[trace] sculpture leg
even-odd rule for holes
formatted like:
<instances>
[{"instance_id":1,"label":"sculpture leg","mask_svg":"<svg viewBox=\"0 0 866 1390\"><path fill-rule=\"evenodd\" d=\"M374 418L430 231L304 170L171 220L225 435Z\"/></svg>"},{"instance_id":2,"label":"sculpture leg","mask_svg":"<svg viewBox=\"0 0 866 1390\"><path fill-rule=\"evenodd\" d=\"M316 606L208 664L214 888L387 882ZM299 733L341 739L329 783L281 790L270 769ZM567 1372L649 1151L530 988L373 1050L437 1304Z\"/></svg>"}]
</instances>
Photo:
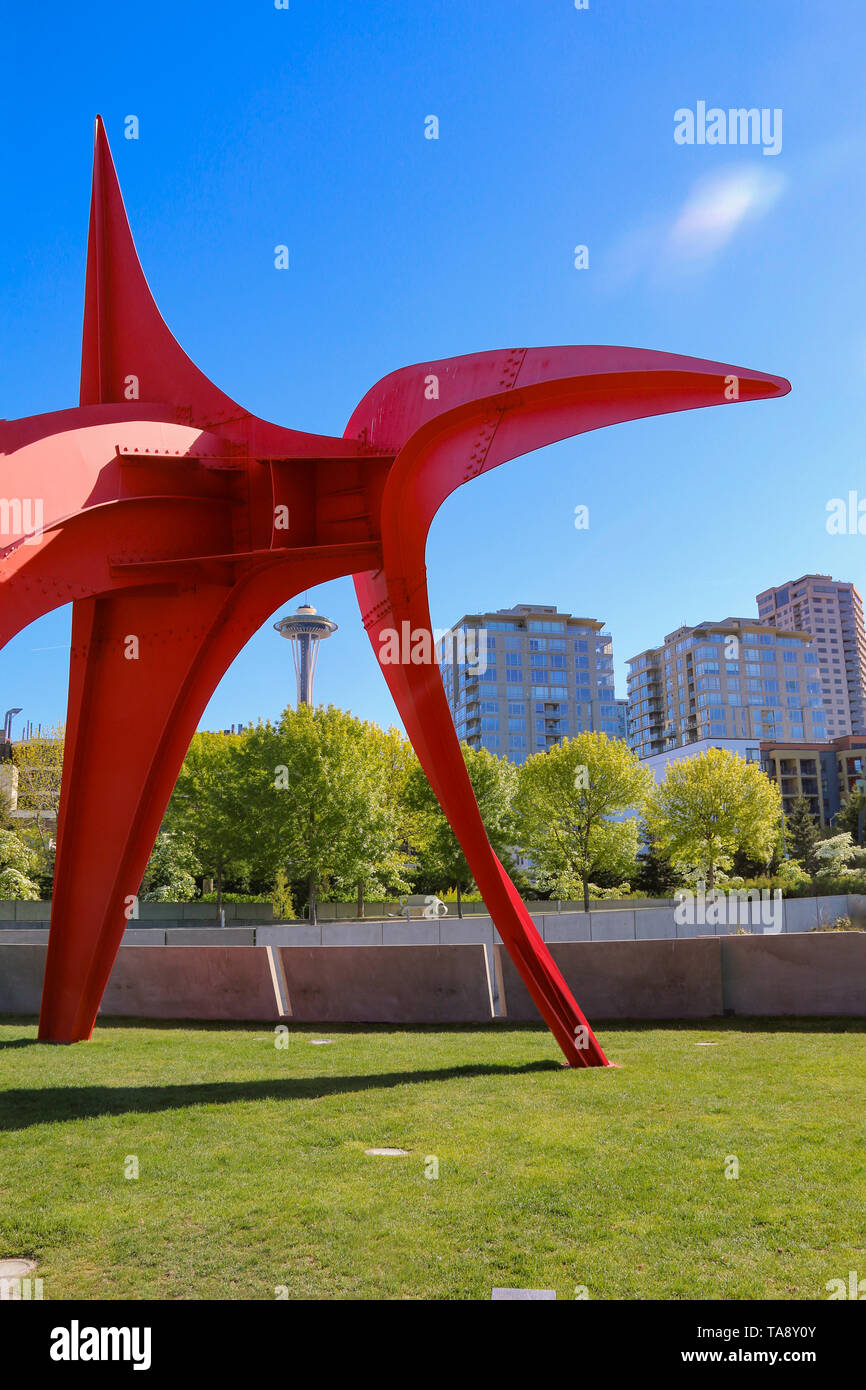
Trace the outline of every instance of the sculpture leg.
<instances>
[{"instance_id":1,"label":"sculpture leg","mask_svg":"<svg viewBox=\"0 0 866 1390\"><path fill-rule=\"evenodd\" d=\"M68 720L57 842L54 896L39 1029L41 1041L70 1042L89 1038L127 921L127 912L136 894L167 803L201 710L216 682L199 664L203 643L224 604L227 590L220 586L204 586L181 595L128 594L84 600L74 603Z\"/></svg>"},{"instance_id":2,"label":"sculpture leg","mask_svg":"<svg viewBox=\"0 0 866 1390\"><path fill-rule=\"evenodd\" d=\"M515 888L490 845L472 789L437 665L381 661L388 648L382 639L387 628L402 632L402 623L408 620L410 633L432 632L425 580L415 577L411 587L401 578L389 580L386 570L354 576L355 586L367 630L387 682L424 771L459 842L503 942L529 992L571 1066L608 1065L607 1059L541 938Z\"/></svg>"}]
</instances>

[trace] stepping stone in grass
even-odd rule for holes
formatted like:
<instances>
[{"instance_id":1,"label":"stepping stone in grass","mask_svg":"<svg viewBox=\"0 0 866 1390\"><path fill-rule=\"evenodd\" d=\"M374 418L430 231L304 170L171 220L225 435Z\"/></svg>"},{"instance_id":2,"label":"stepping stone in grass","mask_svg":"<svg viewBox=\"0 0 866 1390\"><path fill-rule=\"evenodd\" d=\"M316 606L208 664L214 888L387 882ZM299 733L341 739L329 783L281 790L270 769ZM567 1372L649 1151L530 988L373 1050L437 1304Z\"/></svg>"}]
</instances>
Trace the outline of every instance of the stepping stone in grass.
<instances>
[{"instance_id":1,"label":"stepping stone in grass","mask_svg":"<svg viewBox=\"0 0 866 1390\"><path fill-rule=\"evenodd\" d=\"M32 1273L37 1268L37 1261L29 1259L14 1257L10 1258L0 1259L0 1279L12 1279L24 1277Z\"/></svg>"}]
</instances>

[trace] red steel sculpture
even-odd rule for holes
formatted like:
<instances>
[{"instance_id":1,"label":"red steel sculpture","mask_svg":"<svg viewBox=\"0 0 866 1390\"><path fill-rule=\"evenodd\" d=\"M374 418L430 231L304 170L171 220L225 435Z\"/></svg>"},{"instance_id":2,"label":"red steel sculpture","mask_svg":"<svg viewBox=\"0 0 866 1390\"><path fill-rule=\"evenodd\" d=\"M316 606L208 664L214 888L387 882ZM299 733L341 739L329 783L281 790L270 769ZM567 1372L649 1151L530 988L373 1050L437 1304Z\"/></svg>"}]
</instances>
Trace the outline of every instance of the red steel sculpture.
<instances>
[{"instance_id":1,"label":"red steel sculpture","mask_svg":"<svg viewBox=\"0 0 866 1390\"><path fill-rule=\"evenodd\" d=\"M0 646L40 615L66 603L73 605L68 714L51 922L39 1031L41 1041L66 1043L89 1038L143 872L184 756L209 697L236 654L277 608L307 587L352 573L364 625L420 762L461 845L491 916L532 997L571 1066L607 1065L607 1060L488 840L469 781L436 661L394 664L381 660L386 632L431 634L425 563L426 536L438 508L456 488L510 459L562 439L617 422L727 402L779 396L791 389L785 379L702 359L613 346L572 346L489 351L401 368L377 383L358 405L341 438L289 430L253 416L212 384L182 351L159 314L137 259L102 121L96 118L79 407L0 424L4 496L22 501L2 551Z\"/></svg>"}]
</instances>

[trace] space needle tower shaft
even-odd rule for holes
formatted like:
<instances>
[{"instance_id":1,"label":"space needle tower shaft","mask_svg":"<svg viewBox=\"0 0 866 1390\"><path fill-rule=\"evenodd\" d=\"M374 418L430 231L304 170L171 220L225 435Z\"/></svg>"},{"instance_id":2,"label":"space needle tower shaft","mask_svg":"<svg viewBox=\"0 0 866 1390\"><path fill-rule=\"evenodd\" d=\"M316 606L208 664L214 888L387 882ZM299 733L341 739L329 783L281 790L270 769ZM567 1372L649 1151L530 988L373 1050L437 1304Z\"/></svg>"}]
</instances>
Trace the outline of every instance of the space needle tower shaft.
<instances>
[{"instance_id":1,"label":"space needle tower shaft","mask_svg":"<svg viewBox=\"0 0 866 1390\"><path fill-rule=\"evenodd\" d=\"M273 626L281 635L291 641L297 685L297 704L313 705L313 685L320 642L332 635L337 629L337 623L319 614L312 605L303 605L293 614L283 618Z\"/></svg>"}]
</instances>

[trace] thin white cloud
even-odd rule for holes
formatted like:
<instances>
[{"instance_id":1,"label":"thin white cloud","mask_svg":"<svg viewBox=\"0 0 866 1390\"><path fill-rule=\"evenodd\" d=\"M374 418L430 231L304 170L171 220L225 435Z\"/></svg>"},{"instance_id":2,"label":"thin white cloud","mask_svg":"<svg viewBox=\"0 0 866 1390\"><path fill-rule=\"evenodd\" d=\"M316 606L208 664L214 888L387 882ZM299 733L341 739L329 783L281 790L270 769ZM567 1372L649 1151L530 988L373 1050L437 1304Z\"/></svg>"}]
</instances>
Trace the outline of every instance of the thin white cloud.
<instances>
[{"instance_id":1,"label":"thin white cloud","mask_svg":"<svg viewBox=\"0 0 866 1390\"><path fill-rule=\"evenodd\" d=\"M759 219L775 204L784 189L785 177L780 173L757 166L727 172L705 180L694 188L671 226L666 241L666 253L673 259L684 257L693 262L706 263L726 245L745 222Z\"/></svg>"},{"instance_id":2,"label":"thin white cloud","mask_svg":"<svg viewBox=\"0 0 866 1390\"><path fill-rule=\"evenodd\" d=\"M768 213L785 190L787 180L783 174L760 166L733 168L702 179L693 186L678 211L671 217L645 220L629 230L612 249L606 265L606 278L611 288L619 288L641 274L647 274L655 283L668 284L676 277L710 267L715 258L747 223L757 221Z\"/></svg>"}]
</instances>

